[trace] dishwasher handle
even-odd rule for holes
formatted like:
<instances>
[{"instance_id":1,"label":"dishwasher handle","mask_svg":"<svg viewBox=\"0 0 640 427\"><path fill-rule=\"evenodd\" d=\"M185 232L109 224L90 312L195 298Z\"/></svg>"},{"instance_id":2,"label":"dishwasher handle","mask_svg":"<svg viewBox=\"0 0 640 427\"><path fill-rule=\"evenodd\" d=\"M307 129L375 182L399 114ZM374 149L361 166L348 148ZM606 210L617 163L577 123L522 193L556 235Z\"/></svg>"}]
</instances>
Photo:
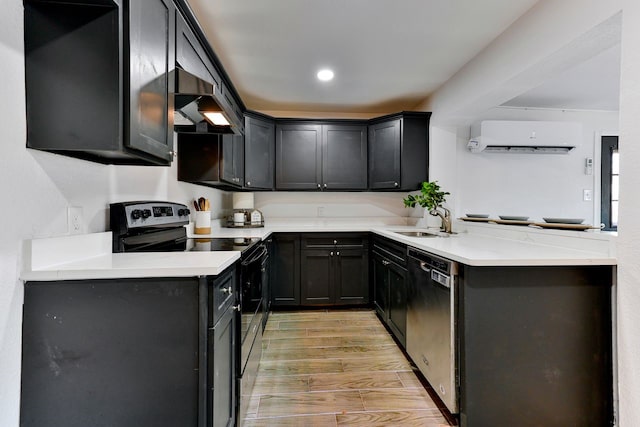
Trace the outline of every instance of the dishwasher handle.
<instances>
[{"instance_id":1,"label":"dishwasher handle","mask_svg":"<svg viewBox=\"0 0 640 427\"><path fill-rule=\"evenodd\" d=\"M428 265L426 262L420 261L419 262L420 268L424 271L428 273L432 272L431 271L431 267L430 269Z\"/></svg>"}]
</instances>

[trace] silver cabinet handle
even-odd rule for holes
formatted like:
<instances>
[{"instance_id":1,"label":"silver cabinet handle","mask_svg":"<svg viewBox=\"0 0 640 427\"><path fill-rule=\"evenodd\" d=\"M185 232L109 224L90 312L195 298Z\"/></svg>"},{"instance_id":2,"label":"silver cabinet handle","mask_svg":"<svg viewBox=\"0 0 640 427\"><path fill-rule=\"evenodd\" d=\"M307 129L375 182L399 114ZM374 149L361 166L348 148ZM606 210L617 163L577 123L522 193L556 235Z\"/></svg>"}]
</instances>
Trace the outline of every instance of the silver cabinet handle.
<instances>
[{"instance_id":1,"label":"silver cabinet handle","mask_svg":"<svg viewBox=\"0 0 640 427\"><path fill-rule=\"evenodd\" d=\"M251 184L249 181L245 184L248 186L252 185Z\"/></svg>"},{"instance_id":2,"label":"silver cabinet handle","mask_svg":"<svg viewBox=\"0 0 640 427\"><path fill-rule=\"evenodd\" d=\"M171 157L176 158L177 156L177 152L174 150L170 150L168 153Z\"/></svg>"},{"instance_id":3,"label":"silver cabinet handle","mask_svg":"<svg viewBox=\"0 0 640 427\"><path fill-rule=\"evenodd\" d=\"M319 188L321 188L321 184L317 184L317 188L321 189Z\"/></svg>"},{"instance_id":4,"label":"silver cabinet handle","mask_svg":"<svg viewBox=\"0 0 640 427\"><path fill-rule=\"evenodd\" d=\"M336 255L339 256L340 254L339 250L337 253L336 251Z\"/></svg>"},{"instance_id":5,"label":"silver cabinet handle","mask_svg":"<svg viewBox=\"0 0 640 427\"><path fill-rule=\"evenodd\" d=\"M327 184L325 182L324 187L325 188L327 188Z\"/></svg>"},{"instance_id":6,"label":"silver cabinet handle","mask_svg":"<svg viewBox=\"0 0 640 427\"><path fill-rule=\"evenodd\" d=\"M227 293L228 295L232 295L233 291L231 287L224 287L219 290L223 293Z\"/></svg>"},{"instance_id":7,"label":"silver cabinet handle","mask_svg":"<svg viewBox=\"0 0 640 427\"><path fill-rule=\"evenodd\" d=\"M337 244L337 240L335 240L333 242L335 246Z\"/></svg>"},{"instance_id":8,"label":"silver cabinet handle","mask_svg":"<svg viewBox=\"0 0 640 427\"><path fill-rule=\"evenodd\" d=\"M390 262L386 260L382 260L382 264L385 265L385 266L390 264Z\"/></svg>"},{"instance_id":9,"label":"silver cabinet handle","mask_svg":"<svg viewBox=\"0 0 640 427\"><path fill-rule=\"evenodd\" d=\"M241 305L239 304L237 305L232 306L232 309L237 311L240 312L241 310Z\"/></svg>"},{"instance_id":10,"label":"silver cabinet handle","mask_svg":"<svg viewBox=\"0 0 640 427\"><path fill-rule=\"evenodd\" d=\"M330 256L333 256L333 252L330 252Z\"/></svg>"},{"instance_id":11,"label":"silver cabinet handle","mask_svg":"<svg viewBox=\"0 0 640 427\"><path fill-rule=\"evenodd\" d=\"M397 187L400 185L396 182L394 182L394 186Z\"/></svg>"}]
</instances>

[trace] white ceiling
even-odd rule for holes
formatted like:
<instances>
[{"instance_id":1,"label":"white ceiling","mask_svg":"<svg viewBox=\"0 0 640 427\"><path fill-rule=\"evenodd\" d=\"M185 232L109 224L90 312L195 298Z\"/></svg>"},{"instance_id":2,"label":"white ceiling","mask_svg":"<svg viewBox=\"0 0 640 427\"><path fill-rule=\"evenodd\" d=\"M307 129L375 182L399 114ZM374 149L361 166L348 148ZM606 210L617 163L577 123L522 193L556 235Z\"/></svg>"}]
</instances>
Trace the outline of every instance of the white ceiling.
<instances>
[{"instance_id":1,"label":"white ceiling","mask_svg":"<svg viewBox=\"0 0 640 427\"><path fill-rule=\"evenodd\" d=\"M533 5L537 0L256 0L189 0L207 37L248 108L259 110L274 110L330 112L389 112L413 108L438 88ZM322 67L331 67L336 73L335 79L328 83L318 82L314 74Z\"/></svg>"},{"instance_id":2,"label":"white ceiling","mask_svg":"<svg viewBox=\"0 0 640 427\"><path fill-rule=\"evenodd\" d=\"M502 105L512 107L543 108L553 108L585 110L619 111L619 103L621 45L617 44L586 61L545 82L541 85L510 100Z\"/></svg>"}]
</instances>

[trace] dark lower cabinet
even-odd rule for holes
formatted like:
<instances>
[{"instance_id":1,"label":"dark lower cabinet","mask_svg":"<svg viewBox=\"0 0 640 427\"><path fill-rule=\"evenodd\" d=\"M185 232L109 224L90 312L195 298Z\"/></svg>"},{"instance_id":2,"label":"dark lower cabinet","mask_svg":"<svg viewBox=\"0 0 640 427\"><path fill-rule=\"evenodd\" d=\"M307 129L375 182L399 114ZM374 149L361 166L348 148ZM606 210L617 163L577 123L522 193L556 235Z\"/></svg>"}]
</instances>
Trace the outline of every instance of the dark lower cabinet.
<instances>
[{"instance_id":1,"label":"dark lower cabinet","mask_svg":"<svg viewBox=\"0 0 640 427\"><path fill-rule=\"evenodd\" d=\"M327 249L312 249L310 250L303 250L300 257L301 263L301 305L327 305L335 302L334 292L335 282L334 251Z\"/></svg>"},{"instance_id":2,"label":"dark lower cabinet","mask_svg":"<svg viewBox=\"0 0 640 427\"><path fill-rule=\"evenodd\" d=\"M301 235L301 305L352 305L365 304L369 303L368 260L368 235L355 233L316 233Z\"/></svg>"},{"instance_id":3,"label":"dark lower cabinet","mask_svg":"<svg viewBox=\"0 0 640 427\"><path fill-rule=\"evenodd\" d=\"M211 398L207 401L211 406L209 412L213 427L233 427L236 422L236 340L235 309L229 307L210 331L209 352L214 356L209 358L211 365L208 370L210 374L210 387Z\"/></svg>"},{"instance_id":4,"label":"dark lower cabinet","mask_svg":"<svg viewBox=\"0 0 640 427\"><path fill-rule=\"evenodd\" d=\"M296 234L278 233L273 236L273 249L271 283L271 299L274 306L324 306L347 305L363 305L370 303L370 293L368 255L368 235L364 233L314 233Z\"/></svg>"},{"instance_id":5,"label":"dark lower cabinet","mask_svg":"<svg viewBox=\"0 0 640 427\"><path fill-rule=\"evenodd\" d=\"M613 269L609 266L515 267L480 267L464 266L460 276L457 308L458 312L460 407L461 426L494 426L498 425L539 426L614 426L613 403L612 321L612 287Z\"/></svg>"},{"instance_id":6,"label":"dark lower cabinet","mask_svg":"<svg viewBox=\"0 0 640 427\"><path fill-rule=\"evenodd\" d=\"M20 419L20 426L102 427L177 426L234 426L236 421L236 313L233 307L237 287L234 266L216 277L87 280L25 283L23 319Z\"/></svg>"},{"instance_id":7,"label":"dark lower cabinet","mask_svg":"<svg viewBox=\"0 0 640 427\"><path fill-rule=\"evenodd\" d=\"M273 236L273 247L271 268L272 272L270 283L271 291L271 301L273 306L295 306L300 305L300 238L299 234L278 233Z\"/></svg>"},{"instance_id":8,"label":"dark lower cabinet","mask_svg":"<svg viewBox=\"0 0 640 427\"><path fill-rule=\"evenodd\" d=\"M335 283L334 288L336 304L366 304L370 303L369 266L368 247L360 249L342 249L338 248L335 260Z\"/></svg>"},{"instance_id":9,"label":"dark lower cabinet","mask_svg":"<svg viewBox=\"0 0 640 427\"><path fill-rule=\"evenodd\" d=\"M373 258L372 269L373 273L374 305L380 318L386 324L404 348L406 344L407 308L407 293L406 246L380 237L373 237Z\"/></svg>"},{"instance_id":10,"label":"dark lower cabinet","mask_svg":"<svg viewBox=\"0 0 640 427\"><path fill-rule=\"evenodd\" d=\"M206 397L203 391L207 378L200 378L201 366L201 329L206 334L206 325L201 322L201 290L206 289L197 278L179 279L132 279L44 282L26 282L24 303L20 426L80 427L91 426L199 426L200 409Z\"/></svg>"}]
</instances>

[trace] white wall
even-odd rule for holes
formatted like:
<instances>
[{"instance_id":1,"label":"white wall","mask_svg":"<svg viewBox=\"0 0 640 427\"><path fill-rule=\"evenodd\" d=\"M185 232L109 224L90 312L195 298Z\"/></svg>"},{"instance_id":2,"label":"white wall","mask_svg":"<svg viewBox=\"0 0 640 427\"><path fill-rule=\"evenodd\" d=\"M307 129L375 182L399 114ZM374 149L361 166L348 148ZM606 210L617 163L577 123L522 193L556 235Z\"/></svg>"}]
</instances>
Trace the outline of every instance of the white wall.
<instances>
[{"instance_id":1,"label":"white wall","mask_svg":"<svg viewBox=\"0 0 640 427\"><path fill-rule=\"evenodd\" d=\"M227 196L221 191L176 182L176 167L150 167L106 166L47 153L26 149L23 38L23 8L21 0L8 0L3 3L3 12L0 18L0 96L6 101L0 104L2 155L0 159L0 222L2 229L0 244L0 426L17 426L19 417L21 336L23 291L22 283L18 280L21 258L21 242L26 239L55 236L68 234L66 212L68 206L82 206L85 232L104 231L107 227L108 204L117 201L147 199L167 199L187 203L195 196L203 195L212 199L213 217L221 216L225 206L231 206Z\"/></svg>"},{"instance_id":2,"label":"white wall","mask_svg":"<svg viewBox=\"0 0 640 427\"><path fill-rule=\"evenodd\" d=\"M638 167L640 163L640 83L640 52L637 48L640 44L640 3L636 0L624 0L622 44L621 97L620 104L620 131L619 148L621 160L620 181L620 197L618 253L618 341L620 420L621 427L640 426L640 309L640 230L640 171Z\"/></svg>"},{"instance_id":3,"label":"white wall","mask_svg":"<svg viewBox=\"0 0 640 427\"><path fill-rule=\"evenodd\" d=\"M618 132L618 113L507 108L494 108L481 115L477 120L521 120L564 121L581 123L582 129L582 138L571 143L577 147L565 155L492 153L472 153L466 148L467 138L457 142L458 198L458 209L461 215L465 213L487 213L495 217L499 215L523 215L539 221L544 217L559 217L582 218L589 224L599 224L600 218L596 208L599 204L599 168L596 164L592 175L585 175L584 170L585 158L595 158L600 148L599 135ZM583 201L583 189L592 190L592 201ZM472 129L478 128L473 124Z\"/></svg>"}]
</instances>

